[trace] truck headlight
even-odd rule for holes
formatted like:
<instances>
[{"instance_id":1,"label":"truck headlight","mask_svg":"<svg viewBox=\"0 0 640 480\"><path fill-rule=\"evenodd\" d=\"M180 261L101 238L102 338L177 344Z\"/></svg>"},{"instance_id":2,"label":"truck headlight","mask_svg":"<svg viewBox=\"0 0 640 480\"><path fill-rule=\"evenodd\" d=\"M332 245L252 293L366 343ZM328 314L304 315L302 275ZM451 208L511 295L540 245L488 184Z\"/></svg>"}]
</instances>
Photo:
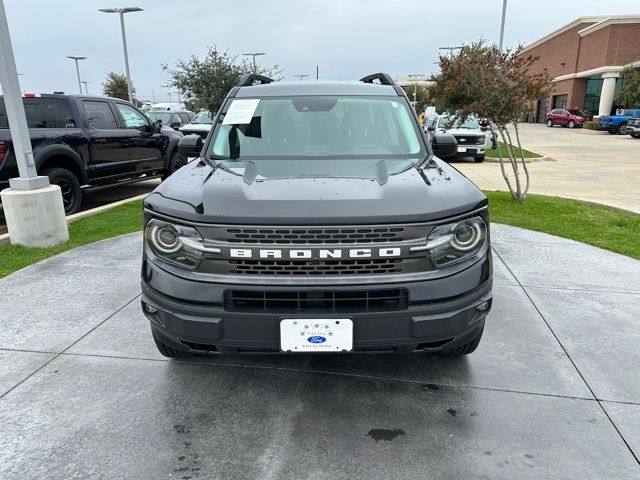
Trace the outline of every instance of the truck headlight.
<instances>
[{"instance_id":1,"label":"truck headlight","mask_svg":"<svg viewBox=\"0 0 640 480\"><path fill-rule=\"evenodd\" d=\"M147 224L145 228L145 240L148 247L157 257L169 263L192 270L197 268L205 252L204 241L199 232L193 228L174 224L164 221L156 219L152 219Z\"/></svg>"},{"instance_id":2,"label":"truck headlight","mask_svg":"<svg viewBox=\"0 0 640 480\"><path fill-rule=\"evenodd\" d=\"M432 262L436 268L440 268L452 265L463 261L474 256L479 251L483 248L486 242L487 234L487 227L485 221L480 217L474 217L457 222L438 226L430 234L427 240L427 249Z\"/></svg>"}]
</instances>

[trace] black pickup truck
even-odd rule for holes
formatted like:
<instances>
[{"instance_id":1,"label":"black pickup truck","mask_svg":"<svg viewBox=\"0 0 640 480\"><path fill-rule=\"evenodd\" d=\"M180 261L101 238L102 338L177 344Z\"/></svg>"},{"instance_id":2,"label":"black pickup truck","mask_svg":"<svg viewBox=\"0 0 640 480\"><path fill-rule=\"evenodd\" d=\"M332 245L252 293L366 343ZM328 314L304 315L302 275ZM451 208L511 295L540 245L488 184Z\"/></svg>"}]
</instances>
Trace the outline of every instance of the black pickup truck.
<instances>
[{"instance_id":1,"label":"black pickup truck","mask_svg":"<svg viewBox=\"0 0 640 480\"><path fill-rule=\"evenodd\" d=\"M183 134L153 122L143 113L129 102L114 98L77 95L45 94L23 94L23 102L38 174L49 176L51 183L59 185L62 190L65 212L69 214L76 212L81 205L83 192L95 191L117 184L130 183L157 177L166 177L186 163L186 158L178 152L177 145ZM0 96L0 190L9 186L9 179L18 176L18 172L4 102Z\"/></svg>"}]
</instances>

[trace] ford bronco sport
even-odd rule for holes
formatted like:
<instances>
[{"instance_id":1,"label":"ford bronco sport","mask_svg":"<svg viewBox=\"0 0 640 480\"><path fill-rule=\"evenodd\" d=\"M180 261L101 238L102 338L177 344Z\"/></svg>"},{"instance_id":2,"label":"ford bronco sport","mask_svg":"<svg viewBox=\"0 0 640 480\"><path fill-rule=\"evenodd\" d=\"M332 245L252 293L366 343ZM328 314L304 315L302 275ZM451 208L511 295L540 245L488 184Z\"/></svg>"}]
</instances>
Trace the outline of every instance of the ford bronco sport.
<instances>
[{"instance_id":1,"label":"ford bronco sport","mask_svg":"<svg viewBox=\"0 0 640 480\"><path fill-rule=\"evenodd\" d=\"M386 74L372 74L356 82L322 82L282 83L257 75L247 75L233 88L215 117L214 126L204 142L200 136L185 136L180 143L183 154L195 150L198 158L181 168L148 196L144 203L144 256L142 266L142 306L161 354L181 358L196 354L338 352L437 352L449 357L471 353L478 346L491 305L492 267L487 199L475 185L449 165L435 157L403 90Z\"/></svg>"}]
</instances>

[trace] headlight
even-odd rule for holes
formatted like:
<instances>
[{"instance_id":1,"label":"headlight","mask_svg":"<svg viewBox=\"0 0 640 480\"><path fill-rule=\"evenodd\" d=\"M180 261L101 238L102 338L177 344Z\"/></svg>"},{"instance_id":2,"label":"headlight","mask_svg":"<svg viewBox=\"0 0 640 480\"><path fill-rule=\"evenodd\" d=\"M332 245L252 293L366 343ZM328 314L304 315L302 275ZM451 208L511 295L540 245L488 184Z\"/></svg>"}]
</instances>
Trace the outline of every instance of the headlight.
<instances>
[{"instance_id":1,"label":"headlight","mask_svg":"<svg viewBox=\"0 0 640 480\"><path fill-rule=\"evenodd\" d=\"M487 236L487 225L481 217L474 217L454 223L438 226L431 232L427 240L427 247L431 260L436 268L440 268L452 265L463 261L474 256L477 252L481 250L485 244Z\"/></svg>"},{"instance_id":2,"label":"headlight","mask_svg":"<svg viewBox=\"0 0 640 480\"><path fill-rule=\"evenodd\" d=\"M152 219L147 225L145 229L145 241L150 250L159 258L169 263L192 270L197 268L205 253L219 253L219 249L207 249L204 245L204 240L197 230L193 228L174 224L156 219Z\"/></svg>"}]
</instances>

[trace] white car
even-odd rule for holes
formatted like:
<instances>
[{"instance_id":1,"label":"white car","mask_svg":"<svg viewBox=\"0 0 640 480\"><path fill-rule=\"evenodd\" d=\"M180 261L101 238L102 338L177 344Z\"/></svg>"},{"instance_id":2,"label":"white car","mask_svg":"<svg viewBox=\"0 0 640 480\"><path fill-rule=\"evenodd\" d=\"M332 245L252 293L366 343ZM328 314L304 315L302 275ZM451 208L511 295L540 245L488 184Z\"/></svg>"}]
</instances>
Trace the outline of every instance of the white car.
<instances>
[{"instance_id":1,"label":"white car","mask_svg":"<svg viewBox=\"0 0 640 480\"><path fill-rule=\"evenodd\" d=\"M183 133L183 135L196 134L200 136L205 140L207 136L212 127L213 120L210 111L204 110L198 113L191 122L187 124L180 127L179 131Z\"/></svg>"},{"instance_id":2,"label":"white car","mask_svg":"<svg viewBox=\"0 0 640 480\"><path fill-rule=\"evenodd\" d=\"M458 144L458 151L457 156L473 157L477 163L483 162L485 157L485 153L487 149L491 148L491 136L489 132L483 131L478 121L475 117L469 117L462 123L454 116L442 115L433 121L432 126L428 128L436 131L445 132L454 136Z\"/></svg>"}]
</instances>

